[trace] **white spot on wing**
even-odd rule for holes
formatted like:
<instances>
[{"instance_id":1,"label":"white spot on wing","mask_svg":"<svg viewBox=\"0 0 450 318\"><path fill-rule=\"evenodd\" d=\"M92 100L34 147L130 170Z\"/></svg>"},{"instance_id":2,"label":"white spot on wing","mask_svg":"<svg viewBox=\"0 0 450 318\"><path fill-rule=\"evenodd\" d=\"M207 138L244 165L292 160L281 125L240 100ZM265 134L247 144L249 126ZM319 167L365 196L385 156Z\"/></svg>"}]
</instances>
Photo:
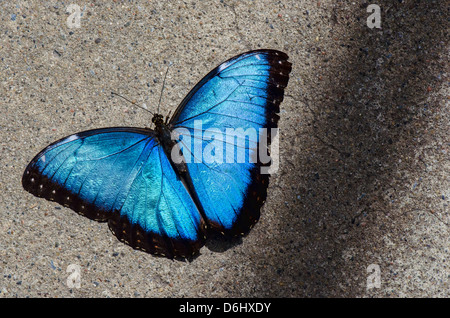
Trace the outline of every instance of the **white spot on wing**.
<instances>
[{"instance_id":1,"label":"white spot on wing","mask_svg":"<svg viewBox=\"0 0 450 318\"><path fill-rule=\"evenodd\" d=\"M74 135L70 135L72 136L67 137L65 141L68 142L74 141L75 140L79 138L76 134Z\"/></svg>"},{"instance_id":2,"label":"white spot on wing","mask_svg":"<svg viewBox=\"0 0 450 318\"><path fill-rule=\"evenodd\" d=\"M219 73L225 69L225 68L229 66L229 63L224 63L220 65L219 65L218 69L218 73Z\"/></svg>"}]
</instances>

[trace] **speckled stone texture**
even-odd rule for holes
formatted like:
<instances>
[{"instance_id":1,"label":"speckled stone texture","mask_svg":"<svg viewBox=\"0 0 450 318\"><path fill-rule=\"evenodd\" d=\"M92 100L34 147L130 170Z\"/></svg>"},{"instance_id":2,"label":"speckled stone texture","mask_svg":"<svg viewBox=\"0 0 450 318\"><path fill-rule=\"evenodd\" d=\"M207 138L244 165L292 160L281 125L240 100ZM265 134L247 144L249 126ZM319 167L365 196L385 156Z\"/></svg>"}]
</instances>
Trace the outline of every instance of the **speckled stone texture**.
<instances>
[{"instance_id":1,"label":"speckled stone texture","mask_svg":"<svg viewBox=\"0 0 450 318\"><path fill-rule=\"evenodd\" d=\"M70 2L50 1L2 1L0 8L0 297L449 297L449 171L449 166L448 7L444 1L376 1L381 8L381 29L366 26L368 1L110 1L74 1ZM237 242L210 241L192 262L174 261L149 255L120 243L109 231L106 224L88 220L70 210L27 193L21 188L21 175L33 156L51 142L78 131L109 126L149 127L152 115L110 94L113 90L156 111L164 74L170 64L161 106L164 115L175 108L196 82L219 63L242 52L259 48L277 49L288 53L293 68L280 115L280 171L271 177L267 200L258 223L247 236ZM72 3L78 5L82 14L79 28L68 28L66 8ZM80 266L81 288L66 285L71 263ZM374 272L366 272L371 263L380 267L380 287L370 288Z\"/></svg>"}]
</instances>

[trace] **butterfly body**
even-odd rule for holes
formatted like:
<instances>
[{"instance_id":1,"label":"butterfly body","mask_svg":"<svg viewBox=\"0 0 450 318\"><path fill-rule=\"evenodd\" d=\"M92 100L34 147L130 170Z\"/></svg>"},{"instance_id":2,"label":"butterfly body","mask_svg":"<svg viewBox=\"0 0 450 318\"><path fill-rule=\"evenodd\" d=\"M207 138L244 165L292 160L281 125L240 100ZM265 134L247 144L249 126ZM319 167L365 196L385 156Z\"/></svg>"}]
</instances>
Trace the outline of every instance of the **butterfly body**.
<instances>
[{"instance_id":1,"label":"butterfly body","mask_svg":"<svg viewBox=\"0 0 450 318\"><path fill-rule=\"evenodd\" d=\"M260 168L269 164L260 160L243 163L216 159L228 155L225 149L234 151L230 158L236 157L239 151L250 157L255 157L261 144L260 135L246 135L241 145L237 134L232 136L238 144L234 144L227 139L224 143L232 148L213 147L221 134L224 141L236 128L248 132L277 127L279 108L292 66L283 52L270 50L258 50L239 55L219 65L197 84L181 103L170 120L163 121L163 115L155 114L152 120L156 128L118 127L95 129L68 136L48 146L33 158L25 170L22 180L23 188L38 197L57 202L91 219L108 222L110 229L120 240L137 249L171 258L188 257L197 253L207 238L209 231L219 232L227 236L245 235L258 220L261 208L267 195L269 176L260 172ZM203 160L207 148L214 161ZM183 160L174 160L174 153L178 155ZM181 135L173 135L178 130L183 131Z\"/></svg>"}]
</instances>

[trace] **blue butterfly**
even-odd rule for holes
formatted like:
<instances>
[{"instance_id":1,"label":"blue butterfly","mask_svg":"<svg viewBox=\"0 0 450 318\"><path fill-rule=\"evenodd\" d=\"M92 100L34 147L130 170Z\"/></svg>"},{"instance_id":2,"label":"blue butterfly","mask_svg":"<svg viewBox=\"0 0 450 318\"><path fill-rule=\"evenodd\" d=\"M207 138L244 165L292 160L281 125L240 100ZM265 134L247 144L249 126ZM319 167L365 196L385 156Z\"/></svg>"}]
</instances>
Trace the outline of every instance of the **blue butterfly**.
<instances>
[{"instance_id":1,"label":"blue butterfly","mask_svg":"<svg viewBox=\"0 0 450 318\"><path fill-rule=\"evenodd\" d=\"M189 93L180 104L171 119L164 121L162 115L156 113L152 119L156 129L125 127L95 129L74 134L53 143L37 154L24 171L22 182L24 189L36 196L57 202L91 219L108 222L110 230L122 241L134 248L170 258L186 258L196 254L205 243L208 233L217 232L229 237L246 234L259 218L261 208L267 196L268 174L261 173L261 167L269 165L256 155L258 147L262 147L261 136L246 136L235 145L227 139L216 137L222 133L227 137L228 129L268 129L277 127L279 108L288 82L291 65L286 54L275 50L255 50L236 56L221 64L204 77ZM205 162L201 153L218 140L222 140L227 147L210 149L209 155L222 157L222 162L215 160ZM256 160L243 162L224 159L236 159L240 150ZM182 160L174 161L174 154L178 155ZM183 132L174 137L175 130ZM229 156L229 149L236 150ZM240 136L232 136L234 142Z\"/></svg>"}]
</instances>

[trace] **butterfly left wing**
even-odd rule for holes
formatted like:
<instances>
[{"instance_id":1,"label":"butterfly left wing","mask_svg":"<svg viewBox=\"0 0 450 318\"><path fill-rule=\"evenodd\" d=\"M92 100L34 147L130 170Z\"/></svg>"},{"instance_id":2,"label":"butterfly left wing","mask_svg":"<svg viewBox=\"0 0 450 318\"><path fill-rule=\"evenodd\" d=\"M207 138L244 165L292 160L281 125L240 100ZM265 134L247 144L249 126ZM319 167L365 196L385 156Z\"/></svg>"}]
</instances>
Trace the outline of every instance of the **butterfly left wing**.
<instances>
[{"instance_id":1,"label":"butterfly left wing","mask_svg":"<svg viewBox=\"0 0 450 318\"><path fill-rule=\"evenodd\" d=\"M80 214L98 221L107 221L112 232L120 239L134 248L141 249L153 254L158 254L170 257L187 257L197 252L204 242L203 221L199 212L188 192L177 176L152 130L146 129L119 127L92 130L69 136L52 144L40 152L30 163L25 170L22 180L23 188L38 197L57 202L72 209Z\"/></svg>"},{"instance_id":2,"label":"butterfly left wing","mask_svg":"<svg viewBox=\"0 0 450 318\"><path fill-rule=\"evenodd\" d=\"M291 66L285 53L273 50L256 50L239 55L221 64L204 77L192 90L181 103L170 122L171 128L179 131L184 136L178 139L185 158L194 189L204 211L206 221L210 227L230 236L246 233L259 218L259 211L267 196L268 175L261 173L260 168L268 163L262 162L258 156L258 149L263 147L259 133L261 128L267 129L270 136L271 128L277 128L279 105L283 99L284 89L287 85ZM222 135L222 143L226 146L231 145L232 149L220 148L211 151L223 152L222 161L206 162L202 156L206 148L210 151L215 130L217 135ZM256 131L256 134L235 134L230 141L224 140L231 135L226 129L243 132ZM248 160L239 162L236 155L240 149L243 150L243 157L256 159L252 162ZM201 153L196 151L195 142L200 144ZM190 146L186 138L189 134L192 140ZM183 133L182 128L188 132ZM231 149L234 154L230 154Z\"/></svg>"}]
</instances>

